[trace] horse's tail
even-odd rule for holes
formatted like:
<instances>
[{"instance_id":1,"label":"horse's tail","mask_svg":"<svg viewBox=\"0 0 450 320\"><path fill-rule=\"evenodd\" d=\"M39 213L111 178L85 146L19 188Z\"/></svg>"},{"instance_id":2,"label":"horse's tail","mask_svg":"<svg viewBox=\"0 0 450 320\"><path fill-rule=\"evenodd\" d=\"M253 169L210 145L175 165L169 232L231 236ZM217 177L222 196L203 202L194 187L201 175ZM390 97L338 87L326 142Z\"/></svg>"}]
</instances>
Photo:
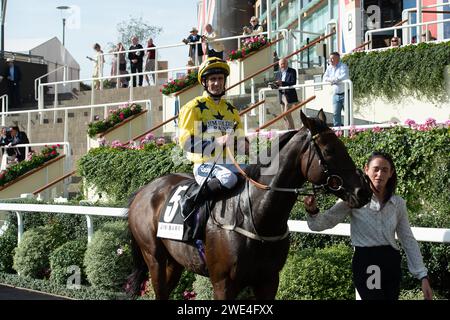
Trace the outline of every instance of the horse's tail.
<instances>
[{"instance_id":1,"label":"horse's tail","mask_svg":"<svg viewBox=\"0 0 450 320\"><path fill-rule=\"evenodd\" d=\"M125 290L130 297L136 297L140 292L145 282L148 278L148 268L146 264L141 251L130 229L131 247L134 266L132 274L128 276ZM142 188L142 187L132 194L129 199L128 206L129 207L138 193Z\"/></svg>"},{"instance_id":2,"label":"horse's tail","mask_svg":"<svg viewBox=\"0 0 450 320\"><path fill-rule=\"evenodd\" d=\"M128 277L127 281L126 290L127 294L132 297L136 297L140 293L143 288L145 283L148 279L148 268L138 245L134 237L130 231L131 237L131 246L134 265L134 269L132 274Z\"/></svg>"}]
</instances>

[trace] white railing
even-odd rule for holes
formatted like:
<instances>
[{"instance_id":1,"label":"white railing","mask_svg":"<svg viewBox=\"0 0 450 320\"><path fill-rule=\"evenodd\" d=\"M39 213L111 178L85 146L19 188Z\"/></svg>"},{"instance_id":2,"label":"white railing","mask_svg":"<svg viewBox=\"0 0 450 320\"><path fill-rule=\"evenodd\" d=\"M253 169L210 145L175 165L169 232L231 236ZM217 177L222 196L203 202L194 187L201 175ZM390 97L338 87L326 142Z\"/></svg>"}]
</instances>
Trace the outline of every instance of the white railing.
<instances>
[{"instance_id":1,"label":"white railing","mask_svg":"<svg viewBox=\"0 0 450 320\"><path fill-rule=\"evenodd\" d=\"M404 33L402 45L412 44L412 35L409 31L409 29L417 27L425 26L427 31L429 25L443 23L450 22L450 19L444 19L442 20L438 20L412 24L405 25L394 27L383 28L371 30L366 31L365 36L365 42L369 42L369 49L372 49L372 35L378 33L383 33L387 31L393 31L402 30ZM416 43L420 42L421 33L416 35ZM428 33L427 36L428 38Z\"/></svg>"},{"instance_id":2,"label":"white railing","mask_svg":"<svg viewBox=\"0 0 450 320\"><path fill-rule=\"evenodd\" d=\"M344 125L348 126L352 126L354 122L353 113L353 85L350 79L341 81L344 85ZM327 85L328 86L332 84L328 82L322 82L320 83L315 83L295 85L286 87L280 87L276 89L268 88L263 88L259 90L259 101L265 100L267 92L271 92L286 89L303 89L302 96L304 99L306 96L306 88L311 87ZM259 125L263 125L266 121L265 102L259 106ZM247 113L244 119L244 132L247 133L248 131L248 126Z\"/></svg>"},{"instance_id":3,"label":"white railing","mask_svg":"<svg viewBox=\"0 0 450 320\"><path fill-rule=\"evenodd\" d=\"M95 78L91 78L72 80L54 82L44 83L40 83L38 91L39 91L38 100L38 109L43 110L44 108L44 87L55 86L56 89L58 85L65 84L92 81L91 97L90 104L95 104L95 96L94 81L101 81L113 78L130 78L129 88L129 101L134 101L134 87L133 85L134 81L134 77L138 77L140 75L150 75L160 73L170 72L177 71L195 69L199 67L182 67L184 68L179 68L163 70L142 72L141 73L127 74L120 75L114 76L106 76ZM57 106L57 101L56 100L53 106L56 110Z\"/></svg>"},{"instance_id":4,"label":"white railing","mask_svg":"<svg viewBox=\"0 0 450 320\"><path fill-rule=\"evenodd\" d=\"M64 172L68 172L72 167L72 157L71 146L69 142L49 142L45 143L38 143L20 144L9 146L1 146L0 148L3 152L2 153L4 158L6 155L6 149L12 148L16 148L25 147L25 155L29 155L28 154L31 147L41 147L57 145L63 146L63 151L65 156L64 163ZM67 180L64 184L64 195L67 195L67 189L68 185ZM48 183L48 175L46 180Z\"/></svg>"},{"instance_id":5,"label":"white railing","mask_svg":"<svg viewBox=\"0 0 450 320\"><path fill-rule=\"evenodd\" d=\"M88 229L88 242L90 242L94 233L92 220L92 216L107 216L112 217L127 218L128 208L101 207L89 206L50 205L42 204L28 204L0 203L0 211L16 212L18 220L18 243L21 241L24 228L23 219L22 217L24 212L29 213L37 213L41 212L52 213L62 213L84 215L86 216ZM450 229L438 228L411 227L413 234L417 241L421 241L441 243L450 243ZM341 223L333 228L321 232L311 231L309 228L306 221L296 220L289 220L288 224L290 232L294 232L318 234L346 236L350 236L350 224Z\"/></svg>"},{"instance_id":6,"label":"white railing","mask_svg":"<svg viewBox=\"0 0 450 320\"><path fill-rule=\"evenodd\" d=\"M132 50L114 51L101 54L105 57L108 56L117 56L116 67L116 72L119 73L119 66L120 62L119 55L121 54L125 54L136 52L142 52L145 56L145 53L152 50L155 51L155 71L157 71L158 61L158 51L166 49L176 48L190 46L194 46L195 56L195 65L198 66L199 64L197 51L199 45L207 44L232 40L237 40L238 48L242 47L241 46L241 39L250 37L247 35L237 35L239 36L234 36L215 39L210 41L205 41L203 40L195 42L171 44L171 45L156 46L151 48L133 49ZM275 30L276 34L282 33L285 39L288 39L289 35L289 31L286 29ZM261 35L268 35L268 32L262 32ZM155 74L155 83L157 83L157 74ZM108 78L113 78L117 77L116 75L112 75ZM168 70L163 70L161 71L165 72ZM204 54L207 55L207 53Z\"/></svg>"},{"instance_id":7,"label":"white railing","mask_svg":"<svg viewBox=\"0 0 450 320\"><path fill-rule=\"evenodd\" d=\"M39 86L41 83L41 79L48 76L49 75L57 72L62 69L63 69L63 85L65 85L65 81L67 80L67 75L68 71L67 70L68 66L67 65L63 65L35 79L34 83L35 99L37 101L39 101L38 90ZM56 98L58 93L57 90L57 86L55 86L55 99L57 102Z\"/></svg>"},{"instance_id":8,"label":"white railing","mask_svg":"<svg viewBox=\"0 0 450 320\"><path fill-rule=\"evenodd\" d=\"M27 129L26 131L29 138L31 138L31 114L39 113L41 124L43 120L43 113L48 112L54 112L54 123L57 123L57 112L64 112L64 141L68 141L68 111L75 111L85 109L90 109L90 121L92 122L94 119L94 109L99 108L104 108L104 117L106 118L108 114L108 108L121 105L131 103L128 101L124 101L122 102L108 103L93 105L78 106L72 107L68 107L53 109L30 110L22 111L15 111L4 113L2 113L2 117L9 115L21 114L26 113L27 115ZM131 101L134 103L145 103L145 109L151 110L151 99L144 99L146 100L141 100Z\"/></svg>"},{"instance_id":9,"label":"white railing","mask_svg":"<svg viewBox=\"0 0 450 320\"><path fill-rule=\"evenodd\" d=\"M1 124L3 126L5 126L6 116L7 112L8 114L9 104L9 99L7 94L5 94L0 97L0 98L2 106L1 111L2 109Z\"/></svg>"},{"instance_id":10,"label":"white railing","mask_svg":"<svg viewBox=\"0 0 450 320\"><path fill-rule=\"evenodd\" d=\"M408 24L411 20L413 11L417 13L418 10L416 6L412 8L404 9L402 12L402 20L406 20ZM418 15L416 15L417 17L422 14L422 10L425 9L435 8L439 7L443 7L449 5L450 5L450 2L445 2L447 3L442 3L433 5L421 6L419 9ZM421 35L420 28L420 27L417 27L417 35ZM417 41L418 43L423 42L419 38L419 36L417 36ZM421 16L420 19L416 19L416 22L420 23L421 21ZM394 36L397 36L396 31L395 32Z\"/></svg>"}]
</instances>

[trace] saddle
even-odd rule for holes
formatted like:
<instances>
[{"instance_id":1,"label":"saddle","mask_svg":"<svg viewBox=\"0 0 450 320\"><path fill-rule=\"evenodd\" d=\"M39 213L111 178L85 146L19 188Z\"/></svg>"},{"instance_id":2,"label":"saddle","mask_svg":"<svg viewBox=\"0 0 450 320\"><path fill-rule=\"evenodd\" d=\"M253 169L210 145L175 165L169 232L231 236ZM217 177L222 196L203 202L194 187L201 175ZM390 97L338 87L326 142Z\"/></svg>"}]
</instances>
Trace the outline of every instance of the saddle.
<instances>
[{"instance_id":1,"label":"saddle","mask_svg":"<svg viewBox=\"0 0 450 320\"><path fill-rule=\"evenodd\" d=\"M204 239L205 228L213 205L212 201L207 201L201 204L194 210L185 216L184 217L180 203L182 198L189 197L198 190L196 181L192 179L192 180L183 181L174 188L170 194L163 208L163 214L160 215L160 219L158 225L157 237L189 242L198 239Z\"/></svg>"}]
</instances>

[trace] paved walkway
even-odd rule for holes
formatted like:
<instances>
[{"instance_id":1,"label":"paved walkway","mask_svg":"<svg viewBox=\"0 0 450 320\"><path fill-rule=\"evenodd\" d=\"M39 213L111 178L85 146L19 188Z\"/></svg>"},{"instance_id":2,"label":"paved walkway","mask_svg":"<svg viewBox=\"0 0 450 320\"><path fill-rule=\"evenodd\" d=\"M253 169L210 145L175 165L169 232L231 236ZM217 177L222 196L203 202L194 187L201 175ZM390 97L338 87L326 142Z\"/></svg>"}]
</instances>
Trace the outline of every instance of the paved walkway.
<instances>
[{"instance_id":1,"label":"paved walkway","mask_svg":"<svg viewBox=\"0 0 450 320\"><path fill-rule=\"evenodd\" d=\"M35 291L24 289L20 289L2 285L0 285L0 300L67 300L65 298L42 293Z\"/></svg>"}]
</instances>

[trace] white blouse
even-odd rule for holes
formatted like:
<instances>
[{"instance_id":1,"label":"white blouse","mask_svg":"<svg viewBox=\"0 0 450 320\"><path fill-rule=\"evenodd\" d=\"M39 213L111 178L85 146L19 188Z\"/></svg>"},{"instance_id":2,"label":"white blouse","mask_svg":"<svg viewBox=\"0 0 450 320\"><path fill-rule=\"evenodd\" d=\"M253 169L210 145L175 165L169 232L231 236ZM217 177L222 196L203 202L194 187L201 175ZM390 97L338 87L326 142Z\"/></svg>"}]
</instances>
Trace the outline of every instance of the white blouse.
<instances>
[{"instance_id":1,"label":"white blouse","mask_svg":"<svg viewBox=\"0 0 450 320\"><path fill-rule=\"evenodd\" d=\"M308 215L307 220L309 228L313 231L320 231L331 228L344 220L347 215L350 215L351 241L353 246L366 247L389 245L398 250L399 250L395 237L395 232L405 251L407 258L408 269L414 277L420 279L427 275L427 269L424 265L422 256L417 242L412 233L408 218L406 204L404 200L399 196L393 195L385 204L382 208L377 198L373 196L370 202L361 208L357 209L352 209L344 202L340 200L331 208L323 213L314 215Z\"/></svg>"}]
</instances>

